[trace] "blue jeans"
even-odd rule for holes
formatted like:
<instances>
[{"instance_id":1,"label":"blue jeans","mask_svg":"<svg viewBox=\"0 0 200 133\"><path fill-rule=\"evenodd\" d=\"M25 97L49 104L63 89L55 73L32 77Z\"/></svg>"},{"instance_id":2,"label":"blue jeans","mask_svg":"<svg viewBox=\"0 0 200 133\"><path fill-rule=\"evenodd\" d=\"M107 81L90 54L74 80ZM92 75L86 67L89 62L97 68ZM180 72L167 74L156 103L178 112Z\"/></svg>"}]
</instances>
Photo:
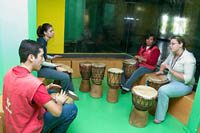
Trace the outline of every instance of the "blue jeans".
<instances>
[{"instance_id":1,"label":"blue jeans","mask_svg":"<svg viewBox=\"0 0 200 133\"><path fill-rule=\"evenodd\" d=\"M41 77L49 78L50 79L57 80L61 81L61 85L62 89L66 91L67 90L69 90L74 91L74 87L73 85L72 78L66 73L58 71L55 68L51 67L42 67L38 72L38 76Z\"/></svg>"},{"instance_id":2,"label":"blue jeans","mask_svg":"<svg viewBox=\"0 0 200 133\"><path fill-rule=\"evenodd\" d=\"M127 82L126 79L125 74L122 75L122 86L128 88L130 90L132 86L136 81L139 77L143 76L144 74L153 72L154 71L146 67L142 66L141 66L135 70L132 74L130 78L129 78Z\"/></svg>"},{"instance_id":3,"label":"blue jeans","mask_svg":"<svg viewBox=\"0 0 200 133\"><path fill-rule=\"evenodd\" d=\"M43 117L44 121L44 126L42 132L42 133L46 133L47 131L51 130L51 132L56 133L66 133L67 130L69 126L76 117L77 113L77 107L73 104L63 104L63 106L62 113L60 117L54 117L50 112L46 112Z\"/></svg>"},{"instance_id":4,"label":"blue jeans","mask_svg":"<svg viewBox=\"0 0 200 133\"><path fill-rule=\"evenodd\" d=\"M184 83L177 81L169 81L171 82L167 84L160 87L158 91L158 101L155 115L155 119L161 121L163 121L165 119L166 113L168 109L169 98L179 97L189 94L192 90L192 86L186 85Z\"/></svg>"}]
</instances>

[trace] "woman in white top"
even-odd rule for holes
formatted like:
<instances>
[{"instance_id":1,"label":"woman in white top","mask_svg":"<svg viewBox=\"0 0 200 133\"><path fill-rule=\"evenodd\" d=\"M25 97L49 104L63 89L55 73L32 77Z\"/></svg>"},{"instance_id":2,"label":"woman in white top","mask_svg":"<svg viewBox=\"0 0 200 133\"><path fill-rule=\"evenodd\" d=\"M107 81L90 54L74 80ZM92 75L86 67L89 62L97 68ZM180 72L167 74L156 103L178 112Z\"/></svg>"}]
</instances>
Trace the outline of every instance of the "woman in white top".
<instances>
[{"instance_id":1,"label":"woman in white top","mask_svg":"<svg viewBox=\"0 0 200 133\"><path fill-rule=\"evenodd\" d=\"M166 113L168 109L169 98L178 97L180 97L189 94L192 90L193 86L195 82L194 76L196 68L196 60L192 53L188 52L185 48L185 42L183 38L179 36L175 36L171 38L170 43L170 48L171 52L169 56L167 58L161 65L160 70L155 74L164 74L163 70L168 69L169 71L167 76L170 81L169 83L159 88L158 93L158 102L156 111L155 116L154 123L160 123L165 119Z\"/></svg>"}]
</instances>

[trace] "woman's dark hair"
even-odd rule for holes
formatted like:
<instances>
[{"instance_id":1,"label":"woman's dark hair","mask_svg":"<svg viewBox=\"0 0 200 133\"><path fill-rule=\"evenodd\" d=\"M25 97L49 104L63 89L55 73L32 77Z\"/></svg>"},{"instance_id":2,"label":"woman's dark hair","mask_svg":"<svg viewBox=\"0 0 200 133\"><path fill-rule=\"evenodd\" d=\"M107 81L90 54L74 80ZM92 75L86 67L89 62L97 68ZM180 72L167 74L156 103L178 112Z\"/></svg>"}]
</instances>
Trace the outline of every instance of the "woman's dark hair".
<instances>
[{"instance_id":1,"label":"woman's dark hair","mask_svg":"<svg viewBox=\"0 0 200 133\"><path fill-rule=\"evenodd\" d=\"M183 43L183 49L185 49L185 41L183 37L179 36L172 36L170 39L170 40L175 39L177 40L179 44L182 43Z\"/></svg>"},{"instance_id":2,"label":"woman's dark hair","mask_svg":"<svg viewBox=\"0 0 200 133\"><path fill-rule=\"evenodd\" d=\"M146 39L150 39L148 38L153 37L154 44L153 42L153 45L149 48L152 49L156 44L156 38L154 34L147 34L145 37L145 41L143 47L146 47Z\"/></svg>"},{"instance_id":3,"label":"woman's dark hair","mask_svg":"<svg viewBox=\"0 0 200 133\"><path fill-rule=\"evenodd\" d=\"M44 24L39 26L37 30L37 33L38 37L44 37L44 32L47 32L50 27L52 27L52 25L48 23L44 23Z\"/></svg>"},{"instance_id":4,"label":"woman's dark hair","mask_svg":"<svg viewBox=\"0 0 200 133\"><path fill-rule=\"evenodd\" d=\"M42 44L32 40L23 40L20 45L19 50L20 61L21 63L25 63L26 62L29 55L32 54L36 59L37 57L37 56L40 51L39 49L41 49L39 48L43 49Z\"/></svg>"}]
</instances>

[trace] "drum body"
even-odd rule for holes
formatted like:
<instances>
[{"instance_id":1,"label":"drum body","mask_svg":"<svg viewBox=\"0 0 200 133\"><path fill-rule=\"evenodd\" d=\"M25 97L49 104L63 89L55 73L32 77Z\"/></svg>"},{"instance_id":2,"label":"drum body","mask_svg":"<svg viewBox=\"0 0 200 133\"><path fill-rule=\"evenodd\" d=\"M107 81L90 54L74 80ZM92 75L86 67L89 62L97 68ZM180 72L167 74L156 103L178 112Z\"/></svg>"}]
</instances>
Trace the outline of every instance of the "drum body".
<instances>
[{"instance_id":1,"label":"drum body","mask_svg":"<svg viewBox=\"0 0 200 133\"><path fill-rule=\"evenodd\" d=\"M151 75L147 77L148 86L155 88L157 90L163 85L168 83L169 81L167 77L168 76L162 75L158 75L154 74L156 75Z\"/></svg>"},{"instance_id":2,"label":"drum body","mask_svg":"<svg viewBox=\"0 0 200 133\"><path fill-rule=\"evenodd\" d=\"M83 92L89 92L91 88L90 85L90 79L91 75L92 65L90 62L80 62L79 64L80 72L82 79L79 90Z\"/></svg>"},{"instance_id":3,"label":"drum body","mask_svg":"<svg viewBox=\"0 0 200 133\"><path fill-rule=\"evenodd\" d=\"M102 86L101 86L103 78L104 78L104 74L106 66L105 64L101 63L93 63L92 66L92 74L91 78L93 83L90 93L90 96L95 98L99 98L102 97L103 92L102 91Z\"/></svg>"},{"instance_id":4,"label":"drum body","mask_svg":"<svg viewBox=\"0 0 200 133\"><path fill-rule=\"evenodd\" d=\"M147 82L148 86L155 88L157 90L163 85L167 84L169 81L167 77L168 76L163 75L159 75L153 74L155 75L151 75L147 77ZM154 106L149 109L149 112L151 115L155 115L155 113L157 105L157 98L156 100L156 104L155 102Z\"/></svg>"},{"instance_id":5,"label":"drum body","mask_svg":"<svg viewBox=\"0 0 200 133\"><path fill-rule=\"evenodd\" d=\"M137 68L137 60L133 59L126 59L128 60L124 60L123 63L123 69L125 74L126 80L128 80L132 74Z\"/></svg>"},{"instance_id":6,"label":"drum body","mask_svg":"<svg viewBox=\"0 0 200 133\"><path fill-rule=\"evenodd\" d=\"M132 90L132 101L136 109L137 108L139 110L145 111L152 107L155 103L155 101L157 97L158 93L157 92L154 88L148 86L138 85L140 86L135 86Z\"/></svg>"},{"instance_id":7,"label":"drum body","mask_svg":"<svg viewBox=\"0 0 200 133\"><path fill-rule=\"evenodd\" d=\"M158 94L156 90L154 88L142 85L138 85L140 86L134 86L136 87L132 88L132 101L135 107L131 112L129 118L129 123L134 126L139 127L145 127L147 125L148 121L148 112L147 110L153 106L155 102L155 100Z\"/></svg>"},{"instance_id":8,"label":"drum body","mask_svg":"<svg viewBox=\"0 0 200 133\"><path fill-rule=\"evenodd\" d=\"M118 100L118 89L121 84L121 82L123 70L116 68L110 68L109 70L108 68L107 77L107 82L109 86L107 97L107 101L113 103L117 102Z\"/></svg>"},{"instance_id":9,"label":"drum body","mask_svg":"<svg viewBox=\"0 0 200 133\"><path fill-rule=\"evenodd\" d=\"M116 89L119 88L120 84L121 86L121 82L123 70L116 68L110 68L109 70L108 68L107 77L107 82L110 88Z\"/></svg>"},{"instance_id":10,"label":"drum body","mask_svg":"<svg viewBox=\"0 0 200 133\"><path fill-rule=\"evenodd\" d=\"M105 71L106 65L102 63L93 63L92 66L92 74L91 78L93 83L97 85L101 85L102 83L102 79L103 81Z\"/></svg>"},{"instance_id":11,"label":"drum body","mask_svg":"<svg viewBox=\"0 0 200 133\"><path fill-rule=\"evenodd\" d=\"M79 64L80 72L82 79L87 80L89 80L91 76L92 68L92 64L89 62L80 62Z\"/></svg>"}]
</instances>

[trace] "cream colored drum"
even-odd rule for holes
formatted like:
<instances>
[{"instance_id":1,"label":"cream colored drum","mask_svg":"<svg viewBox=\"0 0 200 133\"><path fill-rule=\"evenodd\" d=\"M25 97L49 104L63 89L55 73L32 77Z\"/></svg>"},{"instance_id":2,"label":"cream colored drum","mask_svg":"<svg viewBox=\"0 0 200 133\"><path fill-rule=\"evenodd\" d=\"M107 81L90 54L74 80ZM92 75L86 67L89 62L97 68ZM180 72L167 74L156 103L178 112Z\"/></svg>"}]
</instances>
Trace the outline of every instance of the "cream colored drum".
<instances>
[{"instance_id":1,"label":"cream colored drum","mask_svg":"<svg viewBox=\"0 0 200 133\"><path fill-rule=\"evenodd\" d=\"M133 103L135 107L132 111L130 115L129 120L130 124L137 127L142 127L146 126L146 125L148 121L148 112L147 110L152 107L155 103L155 101L157 97L158 93L157 92L154 88L147 86L140 85L132 88L132 103Z\"/></svg>"}]
</instances>

